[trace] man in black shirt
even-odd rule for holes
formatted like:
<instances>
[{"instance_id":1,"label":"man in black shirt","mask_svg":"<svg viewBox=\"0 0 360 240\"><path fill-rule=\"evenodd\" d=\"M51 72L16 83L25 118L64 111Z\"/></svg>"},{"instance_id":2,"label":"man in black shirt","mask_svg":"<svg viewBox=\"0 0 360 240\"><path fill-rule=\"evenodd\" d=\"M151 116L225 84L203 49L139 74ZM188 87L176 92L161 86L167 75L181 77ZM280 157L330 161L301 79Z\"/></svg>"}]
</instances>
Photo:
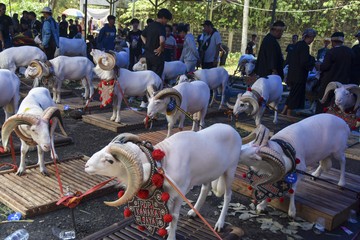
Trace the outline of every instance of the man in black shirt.
<instances>
[{"instance_id":1,"label":"man in black shirt","mask_svg":"<svg viewBox=\"0 0 360 240\"><path fill-rule=\"evenodd\" d=\"M297 44L298 38L298 34L297 36L296 34L292 36L292 43L288 44L288 45L285 51L287 52L286 60L285 61L285 65L289 64L289 61L291 54L295 47L296 42Z\"/></svg>"},{"instance_id":2,"label":"man in black shirt","mask_svg":"<svg viewBox=\"0 0 360 240\"><path fill-rule=\"evenodd\" d=\"M354 53L354 61L353 63L351 76L352 78L352 83L359 85L360 83L360 30L355 36L358 40L358 44L353 46L352 49Z\"/></svg>"},{"instance_id":3,"label":"man in black shirt","mask_svg":"<svg viewBox=\"0 0 360 240\"><path fill-rule=\"evenodd\" d=\"M141 22L137 19L136 18L132 19L130 23L132 26L132 30L130 31L129 32L127 36L127 42L129 42L130 46L130 60L129 69L132 70L133 65L138 61L142 52L142 46L141 35L142 31L138 29L139 23Z\"/></svg>"},{"instance_id":4,"label":"man in black shirt","mask_svg":"<svg viewBox=\"0 0 360 240\"><path fill-rule=\"evenodd\" d=\"M23 13L23 15L20 19L20 28L21 32L23 32L27 31L30 27L30 22L28 18L28 11L23 11L22 15Z\"/></svg>"},{"instance_id":5,"label":"man in black shirt","mask_svg":"<svg viewBox=\"0 0 360 240\"><path fill-rule=\"evenodd\" d=\"M278 75L283 79L283 65L284 61L280 46L277 40L280 39L285 29L285 24L281 21L276 21L272 26L270 32L264 38L261 45L256 64L255 71L256 74L261 77L266 77L273 74Z\"/></svg>"},{"instance_id":6,"label":"man in black shirt","mask_svg":"<svg viewBox=\"0 0 360 240\"><path fill-rule=\"evenodd\" d=\"M75 37L75 36L78 32L77 26L74 24L73 23L73 19L70 19L69 22L70 23L69 28L69 33L68 37L71 39Z\"/></svg>"},{"instance_id":7,"label":"man in black shirt","mask_svg":"<svg viewBox=\"0 0 360 240\"><path fill-rule=\"evenodd\" d=\"M13 25L12 20L9 16L5 15L6 9L6 5L2 3L0 3L0 42L1 40L0 51L1 51L6 48L8 48L12 46L11 40L10 38L10 34L13 35Z\"/></svg>"},{"instance_id":8,"label":"man in black shirt","mask_svg":"<svg viewBox=\"0 0 360 240\"><path fill-rule=\"evenodd\" d=\"M68 37L68 28L69 26L67 21L66 20L66 15L64 14L62 14L61 19L62 17L62 21L59 24L59 36L62 37Z\"/></svg>"},{"instance_id":9,"label":"man in black shirt","mask_svg":"<svg viewBox=\"0 0 360 240\"><path fill-rule=\"evenodd\" d=\"M40 21L36 19L36 15L35 12L31 11L30 13L29 11L29 19L31 23L30 28L33 36L36 36L37 34L41 34L42 25Z\"/></svg>"},{"instance_id":10,"label":"man in black shirt","mask_svg":"<svg viewBox=\"0 0 360 240\"><path fill-rule=\"evenodd\" d=\"M257 36L256 34L252 34L252 38L251 41L248 42L245 53L248 54L253 54L251 55L256 56L255 47L256 49L256 40Z\"/></svg>"},{"instance_id":11,"label":"man in black shirt","mask_svg":"<svg viewBox=\"0 0 360 240\"><path fill-rule=\"evenodd\" d=\"M146 61L148 70L154 71L158 76L162 77L164 66L164 55L163 53L165 45L165 37L166 35L165 30L165 26L172 18L171 12L167 9L160 9L157 15L157 20L149 24L147 28L146 27L142 33L141 38L144 44Z\"/></svg>"}]
</instances>

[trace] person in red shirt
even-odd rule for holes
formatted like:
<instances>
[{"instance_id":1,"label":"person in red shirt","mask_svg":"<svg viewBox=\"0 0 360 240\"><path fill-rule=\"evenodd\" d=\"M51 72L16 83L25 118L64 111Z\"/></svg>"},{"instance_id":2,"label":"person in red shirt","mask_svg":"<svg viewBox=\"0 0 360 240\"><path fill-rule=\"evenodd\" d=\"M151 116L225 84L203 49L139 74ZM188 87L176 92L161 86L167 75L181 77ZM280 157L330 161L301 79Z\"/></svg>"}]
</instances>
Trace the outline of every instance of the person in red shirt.
<instances>
[{"instance_id":1,"label":"person in red shirt","mask_svg":"<svg viewBox=\"0 0 360 240\"><path fill-rule=\"evenodd\" d=\"M176 23L172 25L173 29L173 37L175 38L176 42L176 51L175 60L179 60L181 56L182 51L184 42L185 39L178 34L177 28L178 24L176 24Z\"/></svg>"}]
</instances>

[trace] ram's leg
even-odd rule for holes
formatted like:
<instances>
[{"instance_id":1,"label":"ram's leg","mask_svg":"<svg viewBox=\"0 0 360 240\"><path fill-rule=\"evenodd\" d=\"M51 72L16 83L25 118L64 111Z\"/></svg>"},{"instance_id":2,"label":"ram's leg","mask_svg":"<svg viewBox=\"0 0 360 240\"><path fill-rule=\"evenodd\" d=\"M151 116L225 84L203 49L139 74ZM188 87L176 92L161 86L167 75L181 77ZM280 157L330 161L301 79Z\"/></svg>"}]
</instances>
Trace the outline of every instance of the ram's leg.
<instances>
[{"instance_id":1,"label":"ram's leg","mask_svg":"<svg viewBox=\"0 0 360 240\"><path fill-rule=\"evenodd\" d=\"M225 86L222 86L221 89L221 95L222 93L221 98L221 102L219 107L219 111L222 107L223 106L225 106L225 90L226 90Z\"/></svg>"},{"instance_id":2,"label":"ram's leg","mask_svg":"<svg viewBox=\"0 0 360 240\"><path fill-rule=\"evenodd\" d=\"M169 121L168 123L168 127L167 138L171 136L171 132L174 125L174 122L173 121Z\"/></svg>"},{"instance_id":3,"label":"ram's leg","mask_svg":"<svg viewBox=\"0 0 360 240\"><path fill-rule=\"evenodd\" d=\"M320 161L319 164L318 168L312 173L313 176L318 177L322 174L323 171L326 171L330 169L332 164L332 160L331 157L327 157L329 158L326 158Z\"/></svg>"},{"instance_id":4,"label":"ram's leg","mask_svg":"<svg viewBox=\"0 0 360 240\"><path fill-rule=\"evenodd\" d=\"M41 174L45 176L49 176L48 172L45 166L44 159L44 153L40 146L38 144L37 148L38 156L38 163L40 170Z\"/></svg>"},{"instance_id":5,"label":"ram's leg","mask_svg":"<svg viewBox=\"0 0 360 240\"><path fill-rule=\"evenodd\" d=\"M345 171L346 162L345 153L343 152L339 153L335 153L334 156L335 159L339 160L340 164L340 176L339 180L338 185L342 187L346 185L345 174L346 174Z\"/></svg>"},{"instance_id":6,"label":"ram's leg","mask_svg":"<svg viewBox=\"0 0 360 240\"><path fill-rule=\"evenodd\" d=\"M207 183L202 185L200 194L198 198L194 207L197 211L201 211L200 210L203 205L210 190L211 184L209 183ZM187 215L191 217L195 217L196 215L195 211L191 210L189 211L188 211Z\"/></svg>"},{"instance_id":7,"label":"ram's leg","mask_svg":"<svg viewBox=\"0 0 360 240\"><path fill-rule=\"evenodd\" d=\"M199 114L201 113L197 112L199 113L194 113L192 116L193 120L192 129L192 131L198 131L198 124Z\"/></svg>"},{"instance_id":8,"label":"ram's leg","mask_svg":"<svg viewBox=\"0 0 360 240\"><path fill-rule=\"evenodd\" d=\"M216 90L217 89L213 89L212 92L213 93L211 102L210 103L209 105L211 108L215 100Z\"/></svg>"},{"instance_id":9,"label":"ram's leg","mask_svg":"<svg viewBox=\"0 0 360 240\"><path fill-rule=\"evenodd\" d=\"M296 216L296 211L295 200L295 196L297 185L297 183L298 182L301 180L302 176L299 176L298 180L297 180L296 184L295 182L292 186L292 189L295 191L291 194L290 195L290 199L288 213L289 217L293 218L293 220Z\"/></svg>"},{"instance_id":10,"label":"ram's leg","mask_svg":"<svg viewBox=\"0 0 360 240\"><path fill-rule=\"evenodd\" d=\"M82 84L85 89L85 92L83 96L86 100L87 99L89 98L89 88L88 83L86 79L87 78L82 78L81 80Z\"/></svg>"},{"instance_id":11,"label":"ram's leg","mask_svg":"<svg viewBox=\"0 0 360 240\"><path fill-rule=\"evenodd\" d=\"M62 81L58 80L60 79L54 78L54 83L56 94L56 98L55 103L59 103L57 104L61 103L61 89Z\"/></svg>"},{"instance_id":12,"label":"ram's leg","mask_svg":"<svg viewBox=\"0 0 360 240\"><path fill-rule=\"evenodd\" d=\"M20 164L18 168L18 170L16 174L17 175L21 176L24 172L26 168L26 164L25 161L26 155L29 149L29 145L28 145L23 141L21 139L21 149Z\"/></svg>"},{"instance_id":13,"label":"ram's leg","mask_svg":"<svg viewBox=\"0 0 360 240\"><path fill-rule=\"evenodd\" d=\"M199 116L200 121L199 128L201 131L205 126L205 119L208 106L207 108L207 106L203 108L200 113Z\"/></svg>"},{"instance_id":14,"label":"ram's leg","mask_svg":"<svg viewBox=\"0 0 360 240\"><path fill-rule=\"evenodd\" d=\"M267 204L266 200L264 200L256 206L257 213L261 213L262 212L266 209L267 205Z\"/></svg>"},{"instance_id":15,"label":"ram's leg","mask_svg":"<svg viewBox=\"0 0 360 240\"><path fill-rule=\"evenodd\" d=\"M265 107L260 107L259 111L256 115L255 118L255 122L256 126L259 126L261 124L261 120L263 116L265 109Z\"/></svg>"},{"instance_id":16,"label":"ram's leg","mask_svg":"<svg viewBox=\"0 0 360 240\"><path fill-rule=\"evenodd\" d=\"M179 214L182 202L182 201L181 197L177 196L171 203L172 207L171 208L169 207L169 211L172 216L172 220L167 229L168 231L168 235L167 240L176 240L176 231L179 218L180 214ZM167 205L169 206L169 204Z\"/></svg>"},{"instance_id":17,"label":"ram's leg","mask_svg":"<svg viewBox=\"0 0 360 240\"><path fill-rule=\"evenodd\" d=\"M124 96L119 96L118 99L118 101L116 105L116 117L115 122L120 123L121 121L120 113L122 101L122 97Z\"/></svg>"},{"instance_id":18,"label":"ram's leg","mask_svg":"<svg viewBox=\"0 0 360 240\"><path fill-rule=\"evenodd\" d=\"M183 131L184 124L185 118L185 114L183 114L181 113L179 117L179 126L178 126L180 131Z\"/></svg>"},{"instance_id":19,"label":"ram's leg","mask_svg":"<svg viewBox=\"0 0 360 240\"><path fill-rule=\"evenodd\" d=\"M274 118L273 123L276 124L277 124L278 120L278 102L279 102L281 101L278 101L274 102L270 104L269 105L275 109L274 112Z\"/></svg>"},{"instance_id":20,"label":"ram's leg","mask_svg":"<svg viewBox=\"0 0 360 240\"><path fill-rule=\"evenodd\" d=\"M111 117L110 119L111 121L115 121L116 116L117 112L117 104L118 100L117 96L114 96L113 101L112 105L113 103L112 109L113 107L113 112Z\"/></svg>"}]
</instances>

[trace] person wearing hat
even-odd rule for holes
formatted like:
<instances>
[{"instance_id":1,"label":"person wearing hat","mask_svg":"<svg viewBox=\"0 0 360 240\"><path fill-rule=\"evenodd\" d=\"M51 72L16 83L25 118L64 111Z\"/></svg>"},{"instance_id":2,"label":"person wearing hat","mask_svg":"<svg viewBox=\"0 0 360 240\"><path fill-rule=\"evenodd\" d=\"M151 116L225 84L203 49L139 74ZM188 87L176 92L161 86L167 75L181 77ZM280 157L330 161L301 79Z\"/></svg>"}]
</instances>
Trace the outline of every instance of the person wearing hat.
<instances>
[{"instance_id":1,"label":"person wearing hat","mask_svg":"<svg viewBox=\"0 0 360 240\"><path fill-rule=\"evenodd\" d=\"M319 62L323 62L324 58L326 54L329 50L329 48L328 47L331 41L331 39L329 38L325 38L324 41L324 47L318 50L317 55L316 61L317 60Z\"/></svg>"},{"instance_id":2,"label":"person wearing hat","mask_svg":"<svg viewBox=\"0 0 360 240\"><path fill-rule=\"evenodd\" d=\"M203 69L208 69L213 68L218 66L219 56L220 47L222 42L220 34L214 27L211 21L207 20L205 20L203 24L203 29L204 35L201 47L200 48L200 53L201 65Z\"/></svg>"},{"instance_id":3,"label":"person wearing hat","mask_svg":"<svg viewBox=\"0 0 360 240\"><path fill-rule=\"evenodd\" d=\"M158 11L157 15L157 19L149 24L147 28L144 29L141 35L141 38L144 44L145 53L144 53L146 60L147 65L147 69L154 71L161 79L164 68L164 53L166 35L165 26L172 18L171 12L167 9L163 8Z\"/></svg>"},{"instance_id":4,"label":"person wearing hat","mask_svg":"<svg viewBox=\"0 0 360 240\"><path fill-rule=\"evenodd\" d=\"M266 77L273 74L278 75L283 79L284 77L283 73L283 69L284 61L282 53L281 48L277 40L281 38L284 31L286 27L283 21L277 21L272 24L270 31L264 38L261 44L256 64L255 69L255 73L260 77Z\"/></svg>"},{"instance_id":5,"label":"person wearing hat","mask_svg":"<svg viewBox=\"0 0 360 240\"><path fill-rule=\"evenodd\" d=\"M51 8L47 7L44 7L41 13L43 13L44 18L45 18L42 29L42 43L44 50L45 54L47 55L47 59L50 60L54 58L54 53L55 55L56 48L59 48L59 29L58 25L52 16L52 12Z\"/></svg>"},{"instance_id":6,"label":"person wearing hat","mask_svg":"<svg viewBox=\"0 0 360 240\"><path fill-rule=\"evenodd\" d=\"M61 17L62 21L59 24L59 32L60 37L66 37L67 39L68 35L68 29L69 25L67 21L66 20L66 15L64 14L63 13Z\"/></svg>"},{"instance_id":7,"label":"person wearing hat","mask_svg":"<svg viewBox=\"0 0 360 240\"><path fill-rule=\"evenodd\" d=\"M354 35L358 40L358 44L354 45L352 48L352 49L354 53L354 63L352 69L352 80L355 84L359 85L360 83L360 31L355 35Z\"/></svg>"},{"instance_id":8,"label":"person wearing hat","mask_svg":"<svg viewBox=\"0 0 360 240\"><path fill-rule=\"evenodd\" d=\"M133 18L130 22L131 26L132 24L132 29L128 34L126 40L130 45L130 60L129 69L132 70L134 64L139 61L140 57L140 56L142 53L142 46L141 35L142 31L139 29L139 25L140 23L139 19Z\"/></svg>"},{"instance_id":9,"label":"person wearing hat","mask_svg":"<svg viewBox=\"0 0 360 240\"><path fill-rule=\"evenodd\" d=\"M344 45L344 32L335 32L331 37L332 48L326 54L323 63L317 63L316 66L321 72L319 81L318 96L320 100L324 94L326 87L329 83L334 81L339 82L343 84L347 84L352 83L351 78L351 71L354 59L354 54L352 50L348 47ZM324 108L328 106L332 100L332 96L330 96L328 101L323 104L318 103L317 106L316 113L322 113Z\"/></svg>"},{"instance_id":10,"label":"person wearing hat","mask_svg":"<svg viewBox=\"0 0 360 240\"><path fill-rule=\"evenodd\" d=\"M115 25L115 21L116 17L114 15L110 15L107 17L108 23L104 25L104 27L100 30L97 42L97 45L98 49L105 51L114 50L115 48L116 29Z\"/></svg>"},{"instance_id":11,"label":"person wearing hat","mask_svg":"<svg viewBox=\"0 0 360 240\"><path fill-rule=\"evenodd\" d=\"M281 113L291 116L293 109L300 109L304 108L305 101L306 83L309 71L314 67L315 63L315 59L310 55L309 50L309 45L313 42L315 37L316 37L317 33L314 29L310 28L304 31L302 36L302 40L296 43L294 46L289 59L289 67L288 71L287 84L291 87L289 95L286 101L285 109Z\"/></svg>"}]
</instances>

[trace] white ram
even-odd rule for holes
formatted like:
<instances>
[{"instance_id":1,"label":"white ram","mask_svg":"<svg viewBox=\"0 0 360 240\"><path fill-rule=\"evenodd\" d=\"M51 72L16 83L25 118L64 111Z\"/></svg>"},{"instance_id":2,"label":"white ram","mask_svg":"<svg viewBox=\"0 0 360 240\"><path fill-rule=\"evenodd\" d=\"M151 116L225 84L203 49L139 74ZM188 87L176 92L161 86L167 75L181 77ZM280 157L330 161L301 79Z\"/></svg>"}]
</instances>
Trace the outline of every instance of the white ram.
<instances>
[{"instance_id":1,"label":"white ram","mask_svg":"<svg viewBox=\"0 0 360 240\"><path fill-rule=\"evenodd\" d=\"M21 140L21 158L20 165L17 172L17 175L22 175L26 168L25 160L27 152L31 146L37 146L38 156L38 163L40 168L40 172L44 175L48 175L44 161L44 152L51 151L51 158L57 158L57 154L50 149L54 149L54 133L55 129L59 123L59 125L64 135L66 134L63 128L61 115L59 110L51 98L50 93L47 88L40 87L31 89L20 105L17 114L7 119L7 120L3 125L1 133L2 141L5 150L6 148L10 134L14 130Z\"/></svg>"},{"instance_id":2,"label":"white ram","mask_svg":"<svg viewBox=\"0 0 360 240\"><path fill-rule=\"evenodd\" d=\"M121 119L120 114L121 105L122 101L125 96L132 97L138 97L145 96L148 88L152 87L158 90L162 89L162 81L158 75L151 71L132 72L126 69L122 68L117 70L113 69L114 65L114 61L110 66L108 61L108 57L104 58L104 55L98 52L93 50L91 54L96 64L94 71L100 79L105 81L116 80L115 85L113 91L113 113L110 119L111 121L120 122Z\"/></svg>"},{"instance_id":3,"label":"white ram","mask_svg":"<svg viewBox=\"0 0 360 240\"><path fill-rule=\"evenodd\" d=\"M190 83L186 82L177 85L172 88L163 89L162 91L149 93L150 97L147 111L147 115L152 118L158 113L165 114L168 122L168 130L167 137L171 136L171 130L179 119L179 127L182 131L186 115L176 108L175 104L184 111L190 113L193 117L194 120L192 130L195 131L199 129L199 122L201 130L204 127L205 123L204 119L207 111L210 94L210 90L206 83L199 81L195 81Z\"/></svg>"},{"instance_id":4,"label":"white ram","mask_svg":"<svg viewBox=\"0 0 360 240\"><path fill-rule=\"evenodd\" d=\"M4 69L0 69L0 88L2 92L1 91L0 98L0 107L3 107L5 112L5 120L6 120L18 110L18 106L20 97L19 92L20 81L18 77L12 72L10 70Z\"/></svg>"},{"instance_id":5,"label":"white ram","mask_svg":"<svg viewBox=\"0 0 360 240\"><path fill-rule=\"evenodd\" d=\"M101 57L105 65L106 63L106 61L115 61L115 65L119 68L123 68L128 69L129 65L130 58L129 57L129 49L127 48L123 48L124 51L117 52L113 51L109 51L109 53L107 53L103 51L97 49L93 49L91 55L93 56L95 55Z\"/></svg>"},{"instance_id":6,"label":"white ram","mask_svg":"<svg viewBox=\"0 0 360 240\"><path fill-rule=\"evenodd\" d=\"M71 39L63 37L59 37L59 48L57 49L56 50L54 55L55 57L60 56L80 56L87 57L87 47L86 42L82 39L73 38ZM42 44L42 42L39 36L39 35L34 38L35 43L39 45L40 47Z\"/></svg>"},{"instance_id":7,"label":"white ram","mask_svg":"<svg viewBox=\"0 0 360 240\"><path fill-rule=\"evenodd\" d=\"M26 67L34 60L46 61L47 59L46 55L45 54L42 50L37 47L29 46L21 46L19 47L13 47L6 49L1 52L0 53L0 68L3 69L7 69L14 73L16 72L17 68L22 67Z\"/></svg>"},{"instance_id":8,"label":"white ram","mask_svg":"<svg viewBox=\"0 0 360 240\"><path fill-rule=\"evenodd\" d=\"M305 171L307 166L316 164L320 162L320 166L311 175L319 177L322 172L330 169L332 164L332 159L337 159L340 163L340 176L338 186L345 186L345 168L346 162L345 155L345 151L347 147L347 142L350 132L348 125L340 118L331 114L318 114L291 125L283 129L271 137L270 141L267 137L261 137L264 140L255 144L253 143L243 145L240 162L260 172L265 177L255 185L263 185L273 183L284 179L285 175L294 171L294 169ZM296 214L295 200L295 193L290 195L290 203L288 212L289 216L294 218ZM257 207L258 212L265 209L267 201L262 201ZM291 188L296 192L296 184L301 180L302 176L298 173L298 180ZM262 125L256 131L264 136L269 134L260 133L260 129L265 129ZM299 164L296 164L296 159L300 160ZM267 128L265 132L270 132Z\"/></svg>"},{"instance_id":9,"label":"white ram","mask_svg":"<svg viewBox=\"0 0 360 240\"><path fill-rule=\"evenodd\" d=\"M93 95L94 91L93 82L92 84L93 76L93 71L94 65L88 58L84 57L75 57L59 56L45 63L40 61L33 61L28 67L25 72L25 77L30 78L35 78L34 86L39 86L39 79L44 78L53 80L53 100L57 103L61 103L61 88L62 84L65 79L76 81L77 80L81 80L85 90L84 98L89 99Z\"/></svg>"},{"instance_id":10,"label":"white ram","mask_svg":"<svg viewBox=\"0 0 360 240\"><path fill-rule=\"evenodd\" d=\"M177 133L154 146L154 148L163 151L165 154L162 164L166 176L174 182L184 196L186 195L193 186L202 185L201 192L194 208L199 211L204 203L209 191L212 189L217 197L224 195L224 201L222 210L218 220L215 226L215 230L219 231L223 228L232 192L231 188L240 155L242 141L240 135L231 126L224 124L215 124L207 128L198 132L186 131ZM148 157L137 144L141 141L136 135L128 134L121 134L108 145L93 155L88 161L85 166L85 171L90 174L98 174L117 178L126 188L124 195L119 199L113 202L104 202L110 206L119 206L125 204L135 196L143 184L148 181L151 172ZM176 230L181 206L183 201L179 194L165 181L163 187L165 192L169 192L170 198L167 202L167 205L172 218L168 231L168 240L176 240ZM193 217L197 215L191 209L187 214Z\"/></svg>"},{"instance_id":11,"label":"white ram","mask_svg":"<svg viewBox=\"0 0 360 240\"><path fill-rule=\"evenodd\" d=\"M173 61L169 62L165 62L164 65L164 71L163 69L162 79L167 81L171 83L175 82L178 77L186 73L187 69L186 64L181 61ZM133 70L136 71L142 71L147 70L146 58L140 58L139 62L135 64L134 63Z\"/></svg>"},{"instance_id":12,"label":"white ram","mask_svg":"<svg viewBox=\"0 0 360 240\"><path fill-rule=\"evenodd\" d=\"M219 108L220 110L223 105L224 107L225 99L225 91L228 86L228 80L229 76L227 71L224 68L220 67L216 67L218 68L205 69L201 69L194 72L194 78L203 82L207 83L210 89L213 90L213 95L210 104L211 107L214 102L216 93L221 89L221 100ZM187 75L181 75L179 78L179 83L183 82L190 81L190 80Z\"/></svg>"},{"instance_id":13,"label":"white ram","mask_svg":"<svg viewBox=\"0 0 360 240\"><path fill-rule=\"evenodd\" d=\"M260 125L267 104L268 104L275 109L274 114L274 118L273 122L277 124L277 113L278 105L281 101L283 90L282 82L281 78L277 75L270 75L266 78L259 78L244 94L240 93L238 94L236 102L234 106L227 104L229 108L233 109L233 114L236 115L240 113L245 112L250 115L254 117L256 126Z\"/></svg>"},{"instance_id":14,"label":"white ram","mask_svg":"<svg viewBox=\"0 0 360 240\"><path fill-rule=\"evenodd\" d=\"M360 104L360 87L354 84L342 84L339 82L331 82L327 85L323 98L319 101L324 104L328 99L330 94L332 90L333 91L335 95L335 103L339 108L342 112L344 112L349 109L354 110L352 111L357 112L359 108ZM355 114L359 117L360 115L359 113Z\"/></svg>"}]
</instances>

